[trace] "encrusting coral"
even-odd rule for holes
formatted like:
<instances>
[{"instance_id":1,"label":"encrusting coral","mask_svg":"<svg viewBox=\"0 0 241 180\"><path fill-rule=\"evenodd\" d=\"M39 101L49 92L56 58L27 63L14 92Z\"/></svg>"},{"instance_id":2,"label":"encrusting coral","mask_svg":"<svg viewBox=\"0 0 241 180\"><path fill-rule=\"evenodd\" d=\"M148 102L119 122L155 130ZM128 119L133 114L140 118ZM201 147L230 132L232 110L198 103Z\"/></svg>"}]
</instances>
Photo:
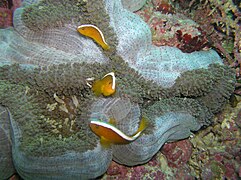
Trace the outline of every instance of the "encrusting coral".
<instances>
[{"instance_id":1,"label":"encrusting coral","mask_svg":"<svg viewBox=\"0 0 241 180\"><path fill-rule=\"evenodd\" d=\"M148 162L158 151L165 142L186 138L194 131L211 124L213 113L220 111L232 92L235 81L235 73L229 68L223 65L221 59L214 50L194 52L187 54L174 47L157 47L152 45L150 29L138 16L123 8L120 1L107 0L103 1L53 1L31 1L25 0L23 6L15 11L14 20L14 28L0 30L0 104L4 107L1 115L0 134L5 135L0 143L1 147L12 145L12 151L6 147L5 153L9 156L0 167L1 176L8 178L14 171L13 166L23 179L81 179L97 178L106 171L112 159L119 163L131 166ZM93 134L89 127L89 121L97 119L107 122L114 117L116 121L116 127L128 135L132 135L137 130L141 117L148 118L148 127L138 139L128 145L119 145L113 144L108 148L102 147L98 137ZM116 93L110 97L96 97L87 84L86 79L98 79L110 72L115 72L117 84ZM84 23L93 24L103 32L110 49L105 51L97 44L90 39L80 35L75 28ZM12 167L10 172L3 171L8 167ZM8 115L3 113L7 111Z\"/></svg>"}]
</instances>

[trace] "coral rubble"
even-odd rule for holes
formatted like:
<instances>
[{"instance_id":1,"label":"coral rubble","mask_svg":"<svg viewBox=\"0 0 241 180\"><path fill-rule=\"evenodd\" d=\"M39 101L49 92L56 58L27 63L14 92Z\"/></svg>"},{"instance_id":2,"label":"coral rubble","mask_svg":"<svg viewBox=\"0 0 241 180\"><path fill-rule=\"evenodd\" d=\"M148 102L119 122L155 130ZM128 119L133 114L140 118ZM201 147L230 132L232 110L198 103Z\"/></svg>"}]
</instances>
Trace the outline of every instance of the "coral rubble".
<instances>
[{"instance_id":1,"label":"coral rubble","mask_svg":"<svg viewBox=\"0 0 241 180\"><path fill-rule=\"evenodd\" d=\"M27 179L88 179L95 178L105 173L112 160L122 165L135 166L149 162L165 143L189 137L193 131L198 131L201 127L211 125L213 121L213 115L222 110L234 89L235 77L233 70L222 63L221 59L214 50L198 51L191 53L185 53L175 47L164 46L160 47L152 45L151 32L147 24L137 15L122 7L121 1L105 0L94 1L32 0L25 0L23 6L15 11L14 18L14 28L0 30L0 93L1 115L0 134L4 134L0 146L5 145L3 154L8 155L0 167L1 176L7 178L16 170L22 178ZM92 133L89 127L89 122L94 119L102 120L107 122L111 119L115 119L115 126L128 135L132 135L137 129L142 117L148 118L148 126L139 139L129 144L123 145L112 144L109 148L102 147L99 138ZM95 96L87 84L87 79L98 79L112 71L116 73L117 89L115 94L107 98ZM90 39L80 35L76 29L80 24L95 24L102 32L111 48L105 51ZM147 172L142 166L137 166L134 171L133 177L139 177L138 173ZM151 172L153 176L164 176L162 171ZM115 174L114 170L108 170L109 173ZM125 172L119 172L124 176Z\"/></svg>"}]
</instances>

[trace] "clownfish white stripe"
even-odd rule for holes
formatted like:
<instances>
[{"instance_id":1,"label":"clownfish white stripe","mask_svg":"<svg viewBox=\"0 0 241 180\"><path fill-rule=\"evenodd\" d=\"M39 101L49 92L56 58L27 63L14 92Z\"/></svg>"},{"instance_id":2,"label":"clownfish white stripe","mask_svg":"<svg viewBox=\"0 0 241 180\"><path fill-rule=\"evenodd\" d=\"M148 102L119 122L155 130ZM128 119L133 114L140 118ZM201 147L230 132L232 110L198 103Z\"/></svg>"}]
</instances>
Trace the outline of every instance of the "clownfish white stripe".
<instances>
[{"instance_id":1,"label":"clownfish white stripe","mask_svg":"<svg viewBox=\"0 0 241 180\"><path fill-rule=\"evenodd\" d=\"M111 76L113 81L112 84L112 89L114 90L116 86L116 78L114 72L109 72L111 73L106 74L102 79L109 75Z\"/></svg>"},{"instance_id":2,"label":"clownfish white stripe","mask_svg":"<svg viewBox=\"0 0 241 180\"><path fill-rule=\"evenodd\" d=\"M133 141L135 140L140 136L141 132L136 133L135 135L131 137L125 134L121 131L112 125L105 122L100 121L96 121L94 120L90 122L92 124L104 127L113 131L123 138L124 139L128 141Z\"/></svg>"}]
</instances>

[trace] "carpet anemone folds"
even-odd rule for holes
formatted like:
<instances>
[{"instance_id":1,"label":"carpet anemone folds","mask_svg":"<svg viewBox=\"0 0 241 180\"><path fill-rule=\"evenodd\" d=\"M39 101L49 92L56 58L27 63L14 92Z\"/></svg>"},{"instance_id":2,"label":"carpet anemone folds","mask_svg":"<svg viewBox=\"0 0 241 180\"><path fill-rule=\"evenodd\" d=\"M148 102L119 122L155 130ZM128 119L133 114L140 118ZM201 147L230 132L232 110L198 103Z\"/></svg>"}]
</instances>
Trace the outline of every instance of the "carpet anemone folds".
<instances>
[{"instance_id":1,"label":"carpet anemone folds","mask_svg":"<svg viewBox=\"0 0 241 180\"><path fill-rule=\"evenodd\" d=\"M139 17L123 7L120 0L91 1L79 0L69 1L57 0L25 0L22 7L16 10L14 14L14 28L0 29L0 157L0 176L6 178L16 171L24 179L93 179L105 173L112 159L121 164L132 166L148 162L159 150L165 142L186 138L194 131L211 124L213 115L221 110L234 89L235 73L228 67L223 64L218 54L213 50L184 53L177 48L164 46L158 47L152 45L150 28ZM99 138L89 129L90 120L100 120L106 122L115 119L115 126L129 136L136 132L143 117L148 120L148 125L140 137L132 143L121 145L113 144L108 148L102 147ZM116 92L108 97L96 96L85 81L89 79L100 79L110 72L114 72L116 77ZM91 39L80 35L75 28L82 24L94 24L103 32L110 49L104 50ZM125 7L129 7L133 11L141 7L132 7L135 1L125 1Z\"/></svg>"}]
</instances>

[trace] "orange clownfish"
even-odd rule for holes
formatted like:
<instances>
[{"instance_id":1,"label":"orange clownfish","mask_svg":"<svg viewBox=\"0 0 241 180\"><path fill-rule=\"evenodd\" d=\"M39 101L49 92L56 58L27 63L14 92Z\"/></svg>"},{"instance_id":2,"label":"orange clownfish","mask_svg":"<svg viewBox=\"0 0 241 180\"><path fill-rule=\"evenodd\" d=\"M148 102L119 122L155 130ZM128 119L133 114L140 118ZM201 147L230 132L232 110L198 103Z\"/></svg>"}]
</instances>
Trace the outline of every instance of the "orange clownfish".
<instances>
[{"instance_id":1,"label":"orange clownfish","mask_svg":"<svg viewBox=\"0 0 241 180\"><path fill-rule=\"evenodd\" d=\"M110 48L109 46L106 42L103 34L99 28L93 25L89 24L84 24L86 25L79 25L77 29L79 33L83 35L91 38L95 41L105 50L111 49Z\"/></svg>"},{"instance_id":2,"label":"orange clownfish","mask_svg":"<svg viewBox=\"0 0 241 180\"><path fill-rule=\"evenodd\" d=\"M112 144L127 144L134 141L135 140L140 136L143 131L147 126L147 122L145 118L142 118L138 129L136 133L133 134L135 135L129 136L125 134L120 130L110 123L97 120L92 120L90 123L90 127L93 132L100 137L100 143L105 147L109 147L111 143Z\"/></svg>"},{"instance_id":3,"label":"orange clownfish","mask_svg":"<svg viewBox=\"0 0 241 180\"><path fill-rule=\"evenodd\" d=\"M109 96L115 93L116 89L116 81L115 77L114 72L111 72L107 74L100 80L95 80L92 85L92 91L96 94L94 95L98 96L102 94L105 96Z\"/></svg>"}]
</instances>

